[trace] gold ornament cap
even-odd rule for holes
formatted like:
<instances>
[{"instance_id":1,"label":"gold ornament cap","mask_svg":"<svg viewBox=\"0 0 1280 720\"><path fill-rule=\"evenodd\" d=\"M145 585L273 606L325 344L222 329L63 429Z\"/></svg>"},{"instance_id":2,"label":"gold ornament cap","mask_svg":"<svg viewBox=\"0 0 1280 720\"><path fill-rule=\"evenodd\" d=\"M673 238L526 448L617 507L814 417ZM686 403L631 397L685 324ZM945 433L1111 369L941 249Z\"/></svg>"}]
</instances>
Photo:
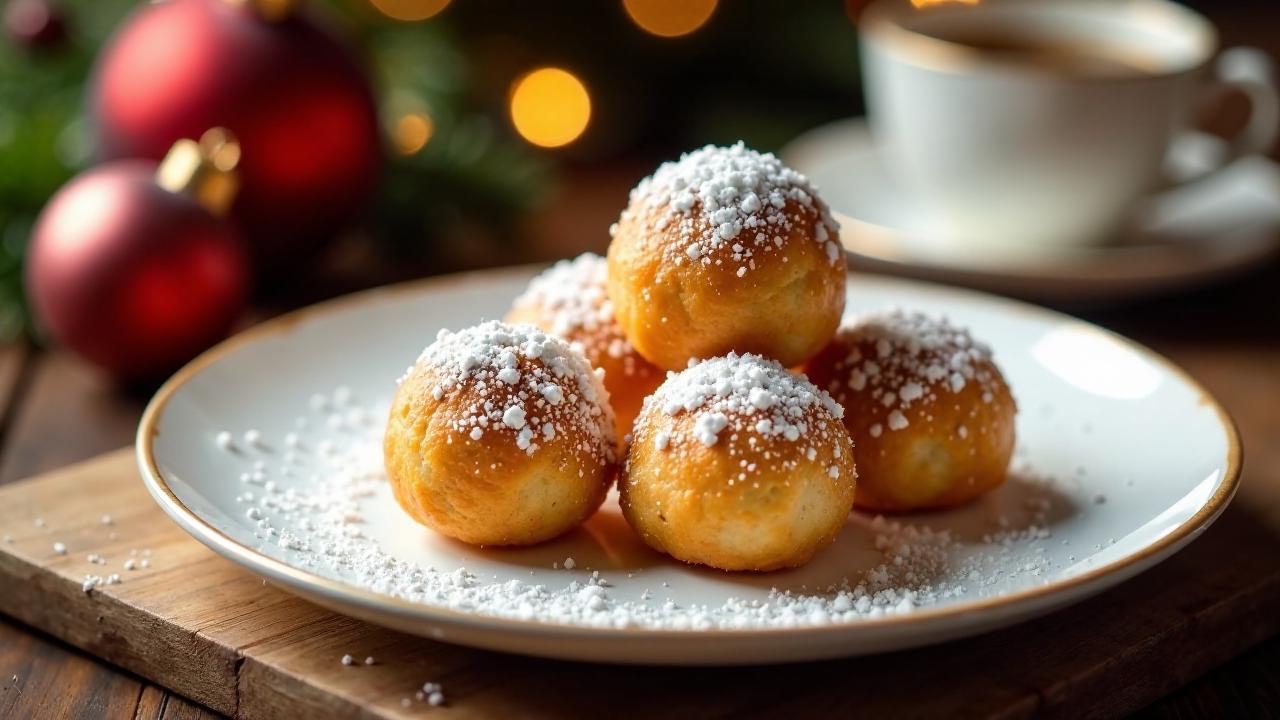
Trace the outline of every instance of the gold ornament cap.
<instances>
[{"instance_id":1,"label":"gold ornament cap","mask_svg":"<svg viewBox=\"0 0 1280 720\"><path fill-rule=\"evenodd\" d=\"M181 139L174 144L160 164L156 173L156 183L167 191L188 195L216 216L227 214L239 188L239 179L236 170L241 154L239 145L234 136L226 129L218 127L206 131L198 142L190 139Z\"/></svg>"},{"instance_id":2,"label":"gold ornament cap","mask_svg":"<svg viewBox=\"0 0 1280 720\"><path fill-rule=\"evenodd\" d=\"M231 4L247 7L253 11L261 18L270 22L280 21L293 16L302 4L304 0L225 0Z\"/></svg>"}]
</instances>

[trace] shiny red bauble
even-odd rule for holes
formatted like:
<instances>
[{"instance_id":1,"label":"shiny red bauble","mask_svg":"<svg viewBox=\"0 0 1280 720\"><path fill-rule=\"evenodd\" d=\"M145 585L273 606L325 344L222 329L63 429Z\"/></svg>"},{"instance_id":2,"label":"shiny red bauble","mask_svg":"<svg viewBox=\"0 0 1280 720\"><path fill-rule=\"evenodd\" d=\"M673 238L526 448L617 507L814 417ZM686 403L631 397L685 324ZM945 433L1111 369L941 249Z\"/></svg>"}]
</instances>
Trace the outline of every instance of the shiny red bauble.
<instances>
[{"instance_id":1,"label":"shiny red bauble","mask_svg":"<svg viewBox=\"0 0 1280 720\"><path fill-rule=\"evenodd\" d=\"M134 160L109 163L82 174L60 189L45 207L32 233L25 267L27 293L39 322L55 339L123 381L156 379L182 364L227 334L246 302L249 273L241 237L232 222L214 215L186 194L170 192L157 185L155 162Z\"/></svg>"},{"instance_id":2,"label":"shiny red bauble","mask_svg":"<svg viewBox=\"0 0 1280 720\"><path fill-rule=\"evenodd\" d=\"M264 9L274 5L247 0L172 0L141 6L116 33L99 56L88 91L90 124L99 159L134 157L160 159L179 138L196 138L209 127L224 126L239 138L245 156L240 168L241 190L233 210L251 241L251 253L266 266L293 265L322 239L359 217L366 209L375 188L381 156L377 116L366 78L346 48L304 12L292 9L283 18L269 19Z\"/></svg>"},{"instance_id":3,"label":"shiny red bauble","mask_svg":"<svg viewBox=\"0 0 1280 720\"><path fill-rule=\"evenodd\" d=\"M3 18L6 34L16 44L31 50L41 50L60 46L66 39L66 28L62 12L49 0L10 0L4 9Z\"/></svg>"}]
</instances>

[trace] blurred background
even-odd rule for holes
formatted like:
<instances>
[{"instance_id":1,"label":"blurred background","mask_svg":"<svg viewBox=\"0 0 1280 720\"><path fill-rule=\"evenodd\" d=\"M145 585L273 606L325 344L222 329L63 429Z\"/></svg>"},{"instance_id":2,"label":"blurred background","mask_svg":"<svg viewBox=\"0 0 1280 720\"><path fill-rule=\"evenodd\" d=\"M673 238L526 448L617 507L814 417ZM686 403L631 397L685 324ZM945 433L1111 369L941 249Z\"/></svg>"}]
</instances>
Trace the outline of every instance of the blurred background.
<instances>
[{"instance_id":1,"label":"blurred background","mask_svg":"<svg viewBox=\"0 0 1280 720\"><path fill-rule=\"evenodd\" d=\"M774 150L814 125L861 114L856 22L865 1L829 0L782 5L761 0L623 0L612 2L503 3L459 0L229 0L165 3L192 7L165 13L131 0L9 0L4 11L5 41L0 48L0 339L43 338L28 308L22 261L38 215L55 191L95 162L121 157L161 158L177 137L194 137L215 123L243 134L243 181L233 218L250 252L245 281L260 312L270 313L363 287L424 275L555 258L605 246L606 230L626 201L627 190L659 162L698 145L743 140L760 150ZM1269 0L1200 1L1195 4L1221 26L1225 44L1277 46L1278 8ZM1228 133L1241 112L1228 103L1204 123ZM46 270L28 277L27 283L68 283L66 275ZM290 173L317 176L311 187L288 187ZM361 122L377 123L368 139L361 136ZM217 3L237 10L218 15Z\"/></svg>"},{"instance_id":2,"label":"blurred background","mask_svg":"<svg viewBox=\"0 0 1280 720\"><path fill-rule=\"evenodd\" d=\"M266 222L271 232L252 234L255 298L284 307L404 277L558 257L602 246L630 187L661 160L698 145L742 140L761 149L774 149L806 128L859 111L855 3L805 2L785 8L769 2L668 1L510 3L433 0L315 0L307 4L261 1L259 13L296 13L338 44L296 44L290 28L280 27L279 39L236 29L209 34L197 12L142 19L149 7L130 0L10 0L5 15L6 40L0 55L0 336L11 339L33 332L22 289L22 256L37 215L58 187L120 146L157 160L172 140L163 122L136 121L150 102L247 104L205 113L225 124L281 123L294 157L282 160L304 171L315 155L352 153L377 156L377 173L348 172L333 179L338 196L365 196L369 200L303 239L288 237L309 213L324 216L334 193L325 187L300 201L276 201L282 222ZM324 126L358 96L350 77L328 68L336 51L348 53L377 108L378 144L334 146ZM307 83L316 97L301 97L293 107L253 108L260 85ZM135 81L128 107L104 110L115 129L95 127L93 98ZM155 62L172 68L153 89L138 91L136 79ZM301 57L286 67L269 60L275 42ZM240 43L265 62L241 61ZM245 163L252 162L253 138L245 138Z\"/></svg>"}]
</instances>

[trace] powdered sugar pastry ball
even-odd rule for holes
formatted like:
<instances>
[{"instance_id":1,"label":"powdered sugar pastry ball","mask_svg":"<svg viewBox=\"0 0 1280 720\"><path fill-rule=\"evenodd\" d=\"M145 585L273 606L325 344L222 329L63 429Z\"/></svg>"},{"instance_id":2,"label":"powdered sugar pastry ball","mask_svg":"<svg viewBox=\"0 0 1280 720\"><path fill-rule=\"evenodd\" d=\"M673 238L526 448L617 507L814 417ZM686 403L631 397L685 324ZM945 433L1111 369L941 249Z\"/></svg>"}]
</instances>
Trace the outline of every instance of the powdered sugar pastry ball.
<instances>
[{"instance_id":1,"label":"powdered sugar pastry ball","mask_svg":"<svg viewBox=\"0 0 1280 720\"><path fill-rule=\"evenodd\" d=\"M454 333L442 331L402 380L392 404L384 441L385 465L397 502L417 521L449 537L478 545L524 545L550 539L581 523L598 509L616 472L617 446L607 391L585 357L566 342L531 326L489 322Z\"/></svg>"},{"instance_id":2,"label":"powdered sugar pastry ball","mask_svg":"<svg viewBox=\"0 0 1280 720\"><path fill-rule=\"evenodd\" d=\"M531 324L568 341L583 352L594 367L604 371L604 384L609 393L619 439L627 435L644 399L660 385L666 373L641 356L623 333L614 316L614 306L607 293L607 266L604 258L591 252L570 260L560 261L533 279L524 293L516 299L507 317L507 322Z\"/></svg>"},{"instance_id":3,"label":"powdered sugar pastry ball","mask_svg":"<svg viewBox=\"0 0 1280 720\"><path fill-rule=\"evenodd\" d=\"M856 480L853 443L841 422L841 407L827 394L774 361L757 356L732 354L696 364L670 378L644 403L619 483L621 505L627 521L650 546L683 561L729 570L771 570L802 565L835 539L852 506Z\"/></svg>"},{"instance_id":4,"label":"powdered sugar pastry ball","mask_svg":"<svg viewBox=\"0 0 1280 720\"><path fill-rule=\"evenodd\" d=\"M845 300L845 259L836 235L839 228L807 179L769 154L758 153L739 144L729 147L707 146L661 166L632 191L629 204L611 231L613 236L608 255L610 292L619 325L641 355L669 371L683 369L689 359L721 356L731 351L762 354L791 367L815 354L829 341L840 320Z\"/></svg>"},{"instance_id":5,"label":"powdered sugar pastry ball","mask_svg":"<svg viewBox=\"0 0 1280 720\"><path fill-rule=\"evenodd\" d=\"M900 511L947 507L971 500L1004 482L1015 441L1015 401L988 347L974 340L967 331L938 318L919 313L892 310L865 315L843 324L832 343L805 366L813 383L828 390L845 409L844 422L858 447L859 484L856 502L859 507L875 510Z\"/></svg>"}]
</instances>

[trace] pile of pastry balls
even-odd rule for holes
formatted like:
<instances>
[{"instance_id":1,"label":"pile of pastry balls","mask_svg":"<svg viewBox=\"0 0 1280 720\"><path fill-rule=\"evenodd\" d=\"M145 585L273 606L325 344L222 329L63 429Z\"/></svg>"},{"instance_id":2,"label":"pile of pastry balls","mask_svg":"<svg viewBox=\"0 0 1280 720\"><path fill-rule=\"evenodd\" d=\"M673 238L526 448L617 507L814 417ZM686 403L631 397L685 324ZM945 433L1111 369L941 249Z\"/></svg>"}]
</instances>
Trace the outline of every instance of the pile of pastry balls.
<instances>
[{"instance_id":1,"label":"pile of pastry balls","mask_svg":"<svg viewBox=\"0 0 1280 720\"><path fill-rule=\"evenodd\" d=\"M398 502L420 523L464 542L486 545L532 544L554 537L582 523L599 508L616 477L623 516L648 545L683 561L729 570L765 571L800 566L833 541L854 506L879 511L907 511L963 504L1004 481L1014 444L1015 402L987 347L941 318L893 309L845 317L846 267L833 218L809 181L772 156L739 145L701 148L663 165L638 185L614 227L607 259L591 254L560 262L534 279L503 321L440 334L402 378L384 435L386 467Z\"/></svg>"}]
</instances>

